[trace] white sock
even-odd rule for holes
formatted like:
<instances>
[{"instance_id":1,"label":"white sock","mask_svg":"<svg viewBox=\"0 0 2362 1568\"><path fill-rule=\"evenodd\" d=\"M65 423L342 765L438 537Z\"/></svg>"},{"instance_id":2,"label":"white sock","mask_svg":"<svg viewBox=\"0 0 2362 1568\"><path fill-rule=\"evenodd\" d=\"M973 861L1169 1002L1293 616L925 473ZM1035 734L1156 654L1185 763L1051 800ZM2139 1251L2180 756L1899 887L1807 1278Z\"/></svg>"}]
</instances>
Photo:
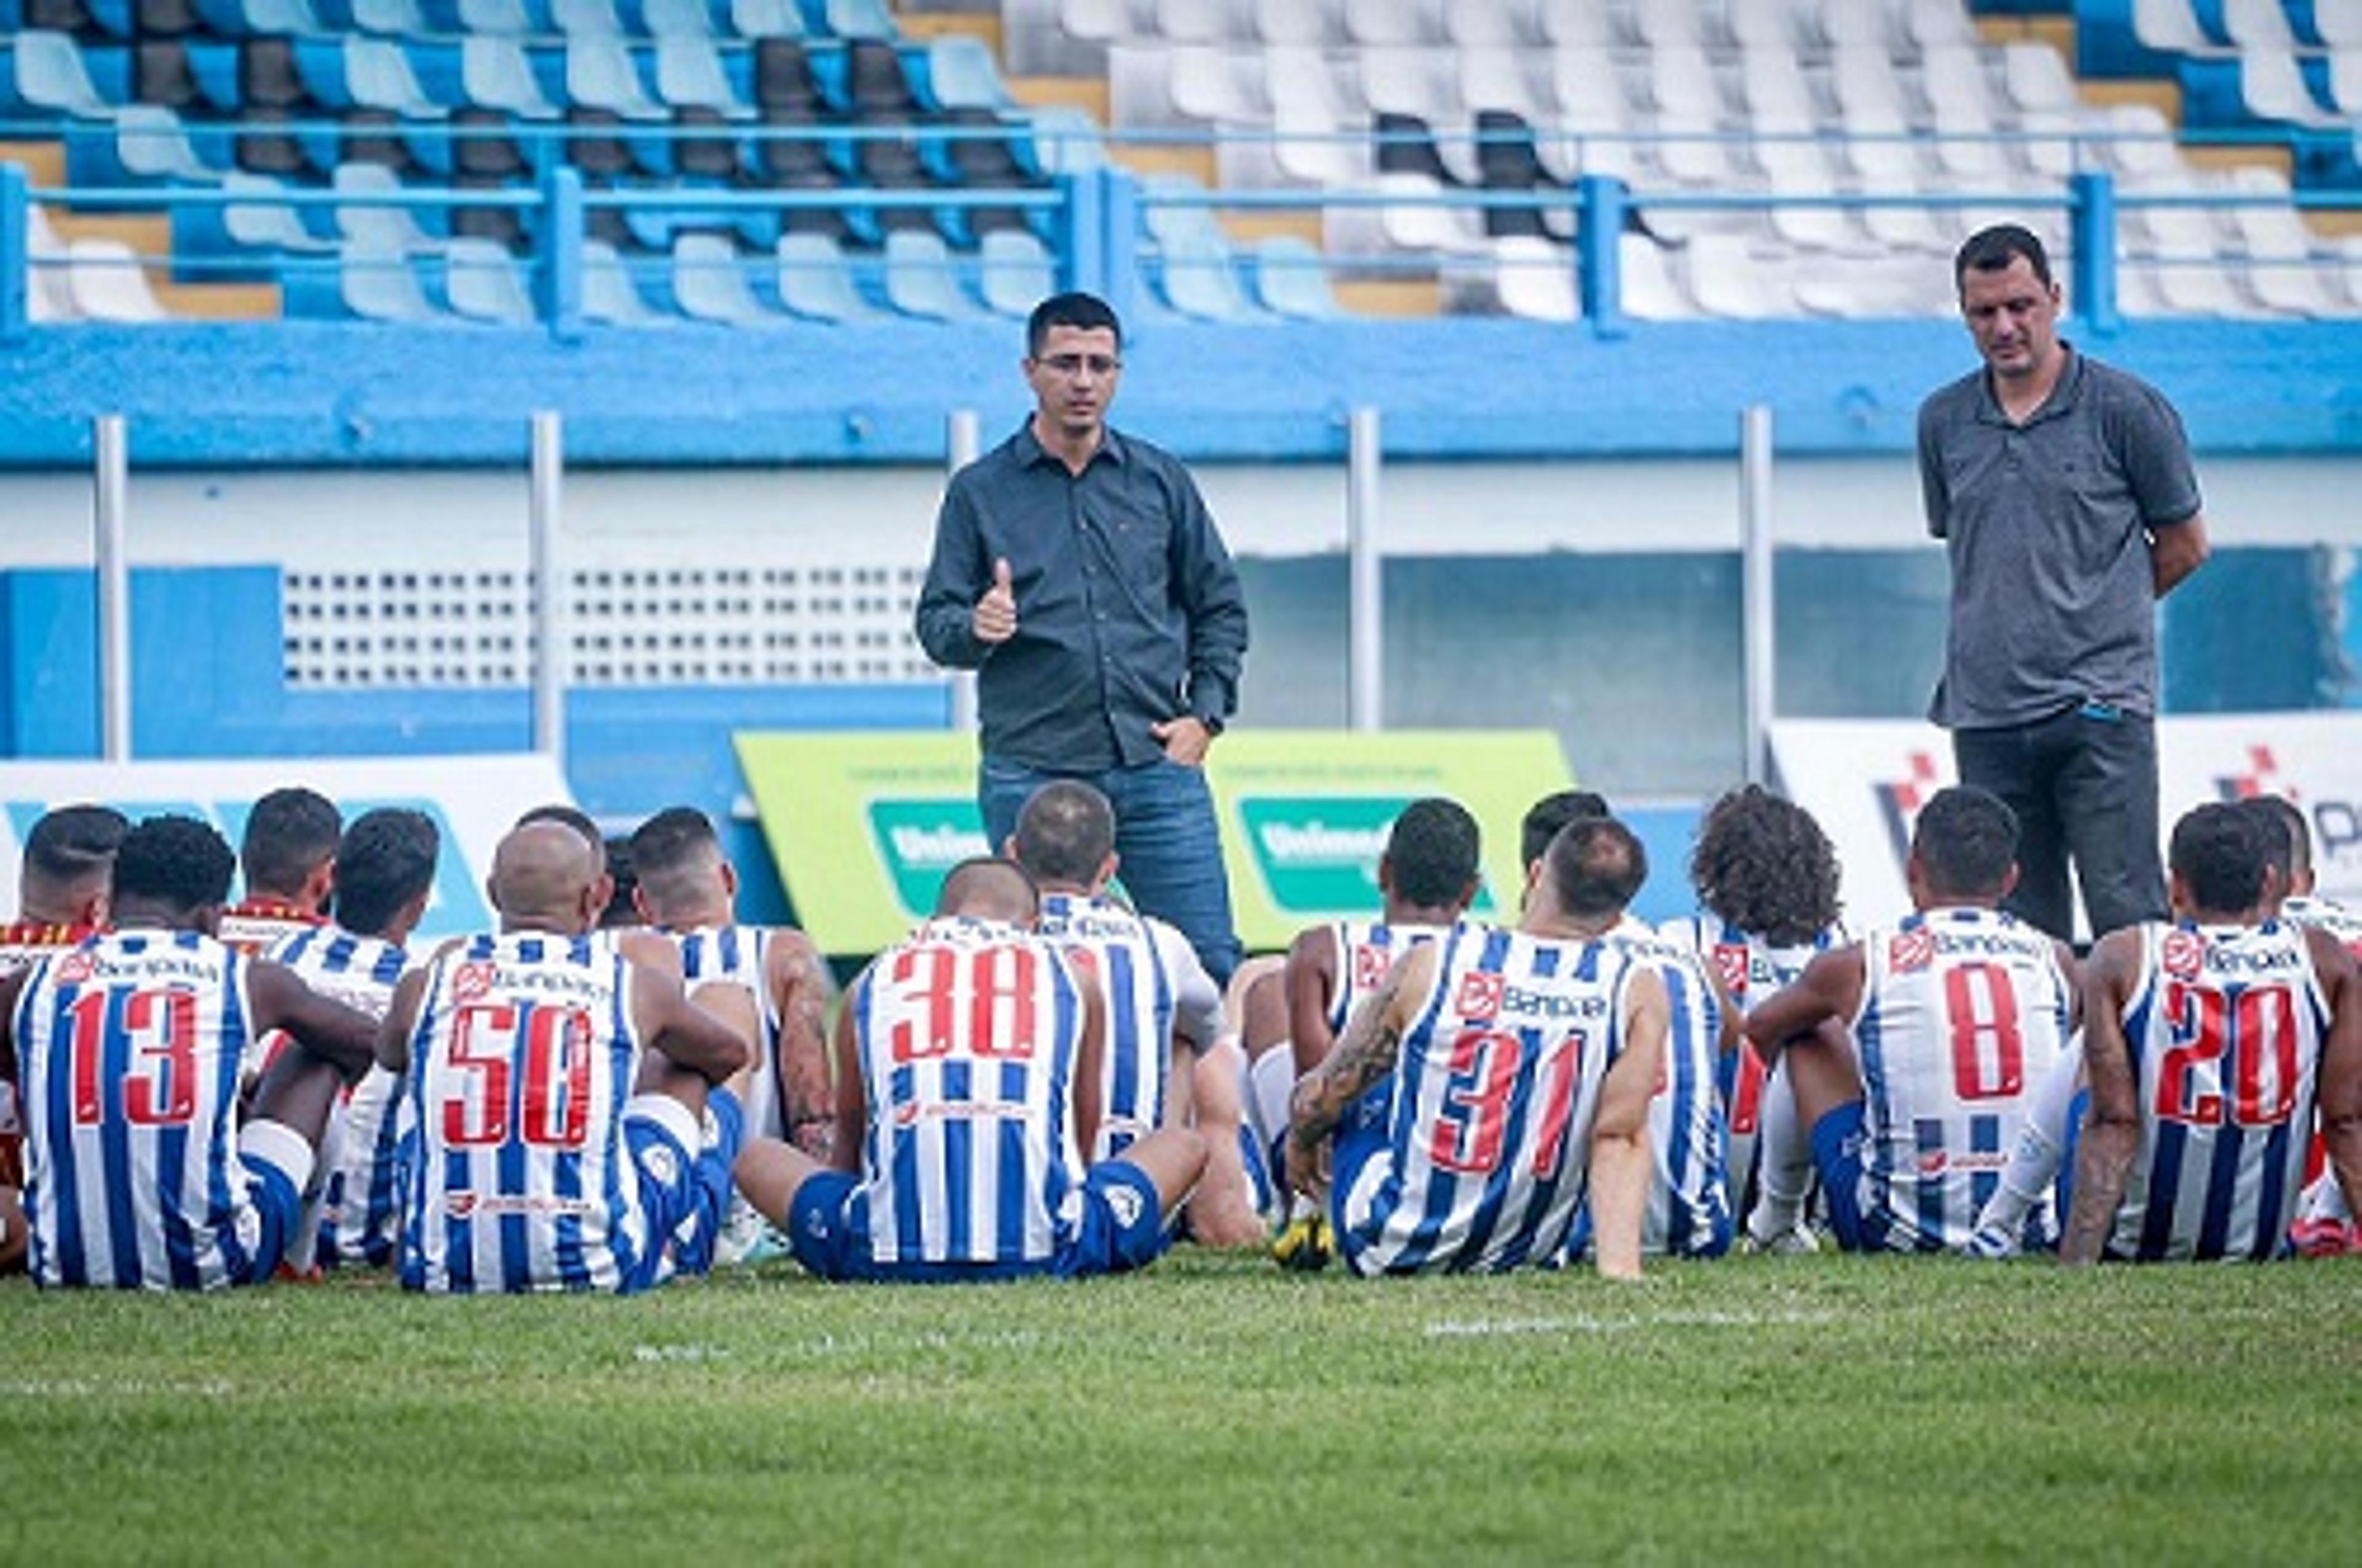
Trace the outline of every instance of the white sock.
<instances>
[{"instance_id":1,"label":"white sock","mask_svg":"<svg viewBox=\"0 0 2362 1568\"><path fill-rule=\"evenodd\" d=\"M1814 1176L1813 1160L1800 1118L1790 1076L1775 1067L1764 1083L1760 1099L1758 1143L1758 1203L1749 1220L1749 1232L1760 1242L1794 1230L1800 1221L1803 1203Z\"/></svg>"},{"instance_id":2,"label":"white sock","mask_svg":"<svg viewBox=\"0 0 2362 1568\"><path fill-rule=\"evenodd\" d=\"M1290 1121L1290 1102L1296 1085L1293 1054L1286 1042L1279 1043L1253 1060L1248 1071L1247 1110L1262 1148L1266 1150L1286 1132Z\"/></svg>"}]
</instances>

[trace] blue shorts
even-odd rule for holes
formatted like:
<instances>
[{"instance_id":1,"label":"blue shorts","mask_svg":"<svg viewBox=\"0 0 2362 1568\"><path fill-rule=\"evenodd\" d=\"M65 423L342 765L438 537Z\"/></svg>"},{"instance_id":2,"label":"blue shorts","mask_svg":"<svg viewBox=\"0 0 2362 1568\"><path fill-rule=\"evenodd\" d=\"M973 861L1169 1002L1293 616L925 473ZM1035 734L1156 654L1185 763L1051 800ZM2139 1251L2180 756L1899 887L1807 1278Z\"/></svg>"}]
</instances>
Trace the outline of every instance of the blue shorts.
<instances>
[{"instance_id":1,"label":"blue shorts","mask_svg":"<svg viewBox=\"0 0 2362 1568\"><path fill-rule=\"evenodd\" d=\"M1868 1141L1864 1102L1852 1100L1824 1114L1815 1124L1810 1138L1812 1156L1822 1184L1825 1201L1832 1229L1843 1252L1885 1251L1871 1236L1860 1208L1863 1150Z\"/></svg>"},{"instance_id":2,"label":"blue shorts","mask_svg":"<svg viewBox=\"0 0 2362 1568\"><path fill-rule=\"evenodd\" d=\"M232 1285L259 1285L271 1281L291 1241L301 1230L304 1208L303 1189L313 1175L315 1153L295 1131L273 1121L256 1120L240 1131L237 1156L248 1176L244 1198L259 1220L258 1241L253 1252L241 1260L232 1257Z\"/></svg>"},{"instance_id":3,"label":"blue shorts","mask_svg":"<svg viewBox=\"0 0 2362 1568\"><path fill-rule=\"evenodd\" d=\"M1163 1252L1165 1239L1155 1187L1144 1171L1125 1160L1112 1159L1093 1164L1085 1173L1083 1221L1071 1235L1062 1235L1052 1258L1012 1262L877 1262L859 1178L843 1172L822 1172L804 1180L790 1204L789 1231L794 1257L811 1273L832 1281L973 1282L1041 1275L1070 1277L1126 1272L1144 1266Z\"/></svg>"},{"instance_id":4,"label":"blue shorts","mask_svg":"<svg viewBox=\"0 0 2362 1568\"><path fill-rule=\"evenodd\" d=\"M744 1115L734 1095L718 1089L709 1094L708 1108L713 1112L720 1136L707 1147L700 1121L681 1102L668 1096L638 1095L628 1104L622 1121L623 1144L636 1176L651 1242L618 1284L619 1294L644 1291L667 1277L668 1270L690 1267L677 1255L685 1232L691 1251L701 1244L706 1264L710 1265L713 1242L731 1191L731 1172L743 1139Z\"/></svg>"},{"instance_id":5,"label":"blue shorts","mask_svg":"<svg viewBox=\"0 0 2362 1568\"><path fill-rule=\"evenodd\" d=\"M676 1190L668 1190L667 1202L680 1205L665 1232L668 1235L673 1272L687 1274L710 1273L732 1197L734 1165L745 1141L745 1115L735 1095L725 1088L711 1089L706 1104L715 1130L710 1140L701 1135L698 1151L688 1170L686 1198ZM625 1133L628 1147L635 1124L626 1120ZM646 1174L643 1165L644 1201L648 1201Z\"/></svg>"}]
</instances>

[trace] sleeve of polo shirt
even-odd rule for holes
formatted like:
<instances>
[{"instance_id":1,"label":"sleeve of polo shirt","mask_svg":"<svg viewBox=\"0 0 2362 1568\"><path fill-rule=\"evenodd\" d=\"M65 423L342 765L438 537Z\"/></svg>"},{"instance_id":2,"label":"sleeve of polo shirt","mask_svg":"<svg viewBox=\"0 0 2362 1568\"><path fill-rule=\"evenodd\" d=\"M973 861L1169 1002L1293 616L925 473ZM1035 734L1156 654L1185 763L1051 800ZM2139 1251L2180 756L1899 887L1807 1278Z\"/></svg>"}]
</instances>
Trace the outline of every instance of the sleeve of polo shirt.
<instances>
[{"instance_id":1,"label":"sleeve of polo shirt","mask_svg":"<svg viewBox=\"0 0 2362 1568\"><path fill-rule=\"evenodd\" d=\"M1176 598L1189 623L1190 712L1219 729L1235 710L1238 680L1248 639L1247 612L1236 569L1196 486L1186 471L1179 472L1175 496L1181 513L1171 534L1171 573Z\"/></svg>"},{"instance_id":2,"label":"sleeve of polo shirt","mask_svg":"<svg viewBox=\"0 0 2362 1568\"><path fill-rule=\"evenodd\" d=\"M1918 416L1916 445L1923 496L1923 508L1928 534L1937 538L1946 538L1948 531L1948 496L1935 434L1936 421L1932 413L1933 400L1922 404Z\"/></svg>"},{"instance_id":3,"label":"sleeve of polo shirt","mask_svg":"<svg viewBox=\"0 0 2362 1568\"><path fill-rule=\"evenodd\" d=\"M2144 525L2154 528L2183 524L2202 510L2202 501L2185 431L2178 414L2162 393L2143 383L2125 388L2125 395L2110 399L2110 433Z\"/></svg>"},{"instance_id":4,"label":"sleeve of polo shirt","mask_svg":"<svg viewBox=\"0 0 2362 1568\"><path fill-rule=\"evenodd\" d=\"M982 547L971 489L956 475L946 491L938 516L931 560L914 614L914 635L930 657L940 665L959 668L981 667L991 648L973 635L974 605L989 585L990 570L982 558Z\"/></svg>"}]
</instances>

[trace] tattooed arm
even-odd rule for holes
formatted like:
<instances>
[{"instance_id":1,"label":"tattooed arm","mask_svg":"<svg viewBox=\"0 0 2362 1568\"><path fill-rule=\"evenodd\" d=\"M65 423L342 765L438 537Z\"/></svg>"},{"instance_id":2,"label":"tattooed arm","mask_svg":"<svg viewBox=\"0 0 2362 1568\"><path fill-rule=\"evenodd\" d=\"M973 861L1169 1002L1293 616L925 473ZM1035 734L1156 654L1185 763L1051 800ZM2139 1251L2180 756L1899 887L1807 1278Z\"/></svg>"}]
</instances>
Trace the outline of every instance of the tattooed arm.
<instances>
[{"instance_id":1,"label":"tattooed arm","mask_svg":"<svg viewBox=\"0 0 2362 1568\"><path fill-rule=\"evenodd\" d=\"M2141 964L2140 933L2126 930L2108 935L2095 946L2081 973L2084 1060L2091 1098L2086 1121L2078 1146L2071 1209L2058 1253L2062 1264L2088 1264L2098 1260L2115 1222L2130 1165L2137 1152L2141 1128L2137 1085L2123 1025L2123 1010L2131 999Z\"/></svg>"},{"instance_id":2,"label":"tattooed arm","mask_svg":"<svg viewBox=\"0 0 2362 1568\"><path fill-rule=\"evenodd\" d=\"M1365 1092L1395 1071L1403 1037L1413 1021L1413 1012L1433 981L1437 945L1423 943L1396 961L1378 990L1353 1013L1341 1035L1319 1066L1299 1081L1293 1095L1286 1163L1291 1185L1311 1198L1322 1198L1326 1183L1325 1146L1347 1110Z\"/></svg>"},{"instance_id":3,"label":"tattooed arm","mask_svg":"<svg viewBox=\"0 0 2362 1568\"><path fill-rule=\"evenodd\" d=\"M824 1165L832 1165L836 1134L836 1104L831 1072L826 1018L833 992L833 974L811 940L801 932L782 928L773 932L766 946L765 977L778 1023L777 1070L782 1127L788 1141Z\"/></svg>"}]
</instances>

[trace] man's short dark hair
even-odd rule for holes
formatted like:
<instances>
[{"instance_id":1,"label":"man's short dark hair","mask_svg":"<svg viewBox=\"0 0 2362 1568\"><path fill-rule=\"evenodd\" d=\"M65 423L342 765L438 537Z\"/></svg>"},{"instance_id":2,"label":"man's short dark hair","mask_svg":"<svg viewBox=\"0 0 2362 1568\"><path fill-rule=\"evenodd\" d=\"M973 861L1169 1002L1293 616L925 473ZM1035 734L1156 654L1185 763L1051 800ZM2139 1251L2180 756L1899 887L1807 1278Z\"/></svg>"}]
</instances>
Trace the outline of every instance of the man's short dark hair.
<instances>
[{"instance_id":1,"label":"man's short dark hair","mask_svg":"<svg viewBox=\"0 0 2362 1568\"><path fill-rule=\"evenodd\" d=\"M1018 815L1013 836L1015 860L1040 882L1087 886L1114 851L1116 826L1112 805L1098 790L1082 781L1059 779L1041 785L1025 801Z\"/></svg>"},{"instance_id":2,"label":"man's short dark hair","mask_svg":"<svg viewBox=\"0 0 2362 1568\"><path fill-rule=\"evenodd\" d=\"M1572 789L1554 792L1537 801L1527 811L1520 823L1520 864L1529 867L1542 858L1551 839L1570 822L1584 817L1607 817L1613 814L1606 797L1595 791Z\"/></svg>"},{"instance_id":3,"label":"man's short dark hair","mask_svg":"<svg viewBox=\"0 0 2362 1568\"><path fill-rule=\"evenodd\" d=\"M25 838L22 859L25 871L61 889L104 878L130 825L127 818L111 807L91 802L55 808L38 819Z\"/></svg>"},{"instance_id":4,"label":"man's short dark hair","mask_svg":"<svg viewBox=\"0 0 2362 1568\"><path fill-rule=\"evenodd\" d=\"M2017 256L2025 258L2037 282L2047 287L2053 280L2044 243L2033 231L2018 224L1999 224L1978 230L1964 240L1956 254L1954 267L1956 290L1964 290L1966 274L1971 270L1988 272L2004 271Z\"/></svg>"},{"instance_id":5,"label":"man's short dark hair","mask_svg":"<svg viewBox=\"0 0 2362 1568\"><path fill-rule=\"evenodd\" d=\"M607 874L605 841L595 822L582 810L568 802L550 802L532 808L519 817L513 826L519 828L536 822L556 822L571 828L593 847L595 857L595 875Z\"/></svg>"},{"instance_id":6,"label":"man's short dark hair","mask_svg":"<svg viewBox=\"0 0 2362 1568\"><path fill-rule=\"evenodd\" d=\"M685 804L662 809L641 823L627 838L629 862L635 875L642 878L661 878L698 860L720 855L720 837L711 819L701 810ZM610 841L610 867L615 864L612 849L614 841Z\"/></svg>"},{"instance_id":7,"label":"man's short dark hair","mask_svg":"<svg viewBox=\"0 0 2362 1568\"><path fill-rule=\"evenodd\" d=\"M954 867L944 878L933 911L938 917L966 913L1013 922L1032 920L1039 911L1039 889L1031 875L1013 860L991 856L973 856Z\"/></svg>"},{"instance_id":8,"label":"man's short dark hair","mask_svg":"<svg viewBox=\"0 0 2362 1568\"><path fill-rule=\"evenodd\" d=\"M318 792L300 786L274 790L257 800L245 823L238 857L248 894L288 896L297 892L318 867L336 854L343 827L337 805Z\"/></svg>"},{"instance_id":9,"label":"man's short dark hair","mask_svg":"<svg viewBox=\"0 0 2362 1568\"><path fill-rule=\"evenodd\" d=\"M1705 814L1688 869L1703 906L1738 929L1779 947L1808 943L1837 922L1838 908L1839 867L1832 844L1808 812L1752 784L1725 794Z\"/></svg>"},{"instance_id":10,"label":"man's short dark hair","mask_svg":"<svg viewBox=\"0 0 2362 1568\"><path fill-rule=\"evenodd\" d=\"M117 851L112 872L112 900L118 910L132 900L156 904L182 914L226 902L237 861L226 838L211 824L192 817L168 814L146 819L127 830Z\"/></svg>"},{"instance_id":11,"label":"man's short dark hair","mask_svg":"<svg viewBox=\"0 0 2362 1568\"><path fill-rule=\"evenodd\" d=\"M2253 796L2232 802L2240 810L2252 817L2262 837L2268 867L2278 873L2283 889L2287 889L2296 872L2296 839L2284 809L2287 803L2273 796Z\"/></svg>"},{"instance_id":12,"label":"man's short dark hair","mask_svg":"<svg viewBox=\"0 0 2362 1568\"><path fill-rule=\"evenodd\" d=\"M359 935L381 936L405 907L433 887L440 849L440 834L433 819L425 812L403 808L379 808L363 813L348 827L339 842L333 912L338 925Z\"/></svg>"},{"instance_id":13,"label":"man's short dark hair","mask_svg":"<svg viewBox=\"0 0 2362 1568\"><path fill-rule=\"evenodd\" d=\"M1645 882L1649 868L1645 847L1628 827L1610 817L1580 817L1569 823L1548 845L1543 858L1560 911L1587 921L1621 914Z\"/></svg>"},{"instance_id":14,"label":"man's short dark hair","mask_svg":"<svg viewBox=\"0 0 2362 1568\"><path fill-rule=\"evenodd\" d=\"M1923 806L1914 829L1912 853L1921 866L1930 891L1940 896L1966 898L1999 896L2014 864L2021 829L2014 811L1997 795L1976 786L1951 786L1940 790Z\"/></svg>"},{"instance_id":15,"label":"man's short dark hair","mask_svg":"<svg viewBox=\"0 0 2362 1568\"><path fill-rule=\"evenodd\" d=\"M1042 301L1032 312L1027 326L1028 357L1038 358L1045 346L1051 329L1063 326L1086 331L1106 329L1113 334L1120 348L1123 339L1120 325L1111 306L1096 295L1079 291L1054 294Z\"/></svg>"},{"instance_id":16,"label":"man's short dark hair","mask_svg":"<svg viewBox=\"0 0 2362 1568\"><path fill-rule=\"evenodd\" d=\"M2311 824L2305 812L2283 796L2268 794L2253 798L2260 806L2283 824L2290 840L2289 872L2292 878L2309 875L2313 868Z\"/></svg>"},{"instance_id":17,"label":"man's short dark hair","mask_svg":"<svg viewBox=\"0 0 2362 1568\"><path fill-rule=\"evenodd\" d=\"M2223 915L2244 913L2261 900L2268 853L2265 831L2255 814L2229 802L2215 801L2194 808L2176 823L2170 838L2169 865L2200 911Z\"/></svg>"},{"instance_id":18,"label":"man's short dark hair","mask_svg":"<svg viewBox=\"0 0 2362 1568\"><path fill-rule=\"evenodd\" d=\"M603 841L605 863L613 886L607 905L602 912L598 923L601 929L615 929L639 925L644 922L635 896L639 884L638 864L632 849L631 834L607 834Z\"/></svg>"},{"instance_id":19,"label":"man's short dark hair","mask_svg":"<svg viewBox=\"0 0 2362 1568\"><path fill-rule=\"evenodd\" d=\"M1404 903L1429 909L1450 907L1461 901L1481 869L1481 833L1475 818L1457 801L1438 796L1413 801L1398 814L1390 831L1385 852L1394 896Z\"/></svg>"}]
</instances>

